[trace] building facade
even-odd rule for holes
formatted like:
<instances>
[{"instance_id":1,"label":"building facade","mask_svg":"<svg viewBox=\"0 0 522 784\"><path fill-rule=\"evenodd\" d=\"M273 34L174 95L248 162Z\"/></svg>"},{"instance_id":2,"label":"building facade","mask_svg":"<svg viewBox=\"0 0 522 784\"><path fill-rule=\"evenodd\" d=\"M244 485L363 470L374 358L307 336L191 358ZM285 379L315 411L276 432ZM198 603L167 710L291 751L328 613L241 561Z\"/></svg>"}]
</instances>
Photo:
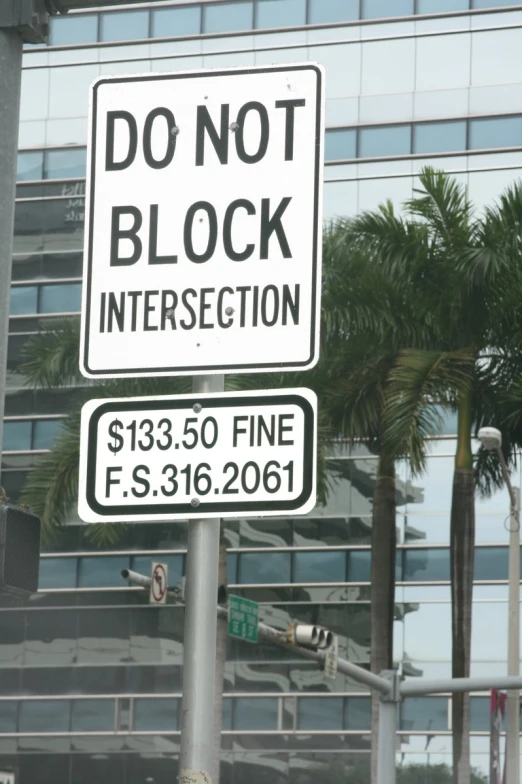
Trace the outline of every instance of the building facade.
<instances>
[{"instance_id":1,"label":"building facade","mask_svg":"<svg viewBox=\"0 0 522 784\"><path fill-rule=\"evenodd\" d=\"M27 46L24 59L6 408L1 479L9 496L16 500L37 457L50 448L78 389L29 390L18 370L26 340L55 319L80 312L88 88L101 75L314 60L325 65L327 76L324 218L355 214L389 197L397 205L412 195L416 174L426 163L445 169L466 185L477 208L489 203L521 173L522 154L522 5L508 0L169 0L100 12L74 13L52 20L49 46ZM74 519L41 560L41 592L21 608L4 601L0 607L0 768L17 768L19 784L79 784L96 779L114 784L171 784L177 774L183 621L181 608L150 606L144 594L121 583L122 567L148 573L152 559L168 562L171 583L184 573L187 525L182 523L130 525L116 547L99 552ZM341 656L369 666L369 592L371 517L376 458L363 446L332 453L329 465L333 482L328 502L306 517L226 521L230 591L260 602L262 620L282 627L293 619L322 624L339 635ZM306 784L325 778L367 782L370 714L369 692L343 675L327 682L316 665L273 648L230 640L224 686L222 784ZM399 466L395 662L405 677L450 675L449 517L455 425L449 419L439 440L433 442L426 475L412 480L406 465ZM478 501L472 657L472 675L506 673L508 541L509 500L505 491ZM405 699L401 712L399 762L431 764L451 763L450 696ZM484 774L488 769L489 697L472 695L472 764Z\"/></svg>"}]
</instances>

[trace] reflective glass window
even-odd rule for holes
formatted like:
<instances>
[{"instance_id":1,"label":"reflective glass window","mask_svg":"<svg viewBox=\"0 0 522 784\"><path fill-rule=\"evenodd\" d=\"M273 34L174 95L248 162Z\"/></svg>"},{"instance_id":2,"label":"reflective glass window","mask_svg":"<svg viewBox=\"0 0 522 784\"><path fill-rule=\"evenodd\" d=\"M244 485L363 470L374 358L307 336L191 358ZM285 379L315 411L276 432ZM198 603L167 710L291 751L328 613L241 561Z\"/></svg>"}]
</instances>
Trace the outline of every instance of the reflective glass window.
<instances>
[{"instance_id":1,"label":"reflective glass window","mask_svg":"<svg viewBox=\"0 0 522 784\"><path fill-rule=\"evenodd\" d=\"M237 580L237 565L238 557L237 553L227 553L227 566L228 580L229 584L235 584Z\"/></svg>"},{"instance_id":2,"label":"reflective glass window","mask_svg":"<svg viewBox=\"0 0 522 784\"><path fill-rule=\"evenodd\" d=\"M88 14L76 15L72 14L65 16L52 16L50 22L50 37L49 42L51 46L58 45L93 43L97 41L98 33L98 14Z\"/></svg>"},{"instance_id":3,"label":"reflective glass window","mask_svg":"<svg viewBox=\"0 0 522 784\"><path fill-rule=\"evenodd\" d=\"M31 437L32 423L29 421L9 421L4 423L3 434L3 443L2 447L4 451L13 451L22 450L26 451L31 449Z\"/></svg>"},{"instance_id":4,"label":"reflective glass window","mask_svg":"<svg viewBox=\"0 0 522 784\"><path fill-rule=\"evenodd\" d=\"M517 116L515 117L504 117L477 119L470 121L469 144L469 149L479 149L496 148L518 146L522 146L522 117Z\"/></svg>"},{"instance_id":5,"label":"reflective glass window","mask_svg":"<svg viewBox=\"0 0 522 784\"><path fill-rule=\"evenodd\" d=\"M42 180L43 162L43 151L35 151L33 152L19 152L17 158L17 170L16 177L17 181Z\"/></svg>"},{"instance_id":6,"label":"reflective glass window","mask_svg":"<svg viewBox=\"0 0 522 784\"><path fill-rule=\"evenodd\" d=\"M297 699L297 725L299 730L339 730L343 729L343 697L319 697L315 698L307 697L302 697Z\"/></svg>"},{"instance_id":7,"label":"reflective glass window","mask_svg":"<svg viewBox=\"0 0 522 784\"><path fill-rule=\"evenodd\" d=\"M178 729L178 717L180 700L176 698L163 699L143 698L134 700L134 726L133 728L135 732L151 731L174 731Z\"/></svg>"},{"instance_id":8,"label":"reflective glass window","mask_svg":"<svg viewBox=\"0 0 522 784\"><path fill-rule=\"evenodd\" d=\"M10 315L14 315L33 314L37 313L38 288L35 286L17 286L11 288L10 309Z\"/></svg>"},{"instance_id":9,"label":"reflective glass window","mask_svg":"<svg viewBox=\"0 0 522 784\"><path fill-rule=\"evenodd\" d=\"M189 7L173 8L165 8L152 11L152 37L158 37L179 36L197 34L201 33L201 7L198 5Z\"/></svg>"},{"instance_id":10,"label":"reflective glass window","mask_svg":"<svg viewBox=\"0 0 522 784\"><path fill-rule=\"evenodd\" d=\"M477 547L475 551L474 580L508 580L508 549L504 547L489 548Z\"/></svg>"},{"instance_id":11,"label":"reflective glass window","mask_svg":"<svg viewBox=\"0 0 522 784\"><path fill-rule=\"evenodd\" d=\"M383 18L395 16L405 16L412 15L414 11L414 0L394 0L392 4L389 0L362 0L362 18L366 19L379 18Z\"/></svg>"},{"instance_id":12,"label":"reflective glass window","mask_svg":"<svg viewBox=\"0 0 522 784\"><path fill-rule=\"evenodd\" d=\"M243 553L239 555L238 561L239 565L238 573L238 579L239 583L285 583L290 582L291 566L291 553L265 553Z\"/></svg>"},{"instance_id":13,"label":"reflective glass window","mask_svg":"<svg viewBox=\"0 0 522 784\"><path fill-rule=\"evenodd\" d=\"M371 551L367 550L354 550L349 552L348 557L348 578L349 582L366 582L370 581L371 573Z\"/></svg>"},{"instance_id":14,"label":"reflective glass window","mask_svg":"<svg viewBox=\"0 0 522 784\"><path fill-rule=\"evenodd\" d=\"M253 28L253 2L238 2L236 3L221 3L204 6L203 25L204 32L209 33L231 32L239 30L248 30Z\"/></svg>"},{"instance_id":15,"label":"reflective glass window","mask_svg":"<svg viewBox=\"0 0 522 784\"><path fill-rule=\"evenodd\" d=\"M77 558L41 558L39 566L39 589L44 590L48 588L75 588L77 577Z\"/></svg>"},{"instance_id":16,"label":"reflective glass window","mask_svg":"<svg viewBox=\"0 0 522 784\"><path fill-rule=\"evenodd\" d=\"M21 702L19 710L19 731L23 733L39 733L68 732L70 728L70 702L66 700L43 700L39 701L31 700Z\"/></svg>"},{"instance_id":17,"label":"reflective glass window","mask_svg":"<svg viewBox=\"0 0 522 784\"><path fill-rule=\"evenodd\" d=\"M71 727L72 732L108 732L114 730L115 718L115 707L114 700L108 699L94 699L90 700L72 700Z\"/></svg>"},{"instance_id":18,"label":"reflective glass window","mask_svg":"<svg viewBox=\"0 0 522 784\"><path fill-rule=\"evenodd\" d=\"M279 27L303 25L306 23L306 0L258 0L257 7L256 28L275 28Z\"/></svg>"},{"instance_id":19,"label":"reflective glass window","mask_svg":"<svg viewBox=\"0 0 522 784\"><path fill-rule=\"evenodd\" d=\"M470 730L480 732L489 732L491 727L490 704L490 696L486 697L470 697Z\"/></svg>"},{"instance_id":20,"label":"reflective glass window","mask_svg":"<svg viewBox=\"0 0 522 784\"><path fill-rule=\"evenodd\" d=\"M17 731L17 725L18 703L14 701L13 702L7 701L0 701L0 733L12 733Z\"/></svg>"},{"instance_id":21,"label":"reflective glass window","mask_svg":"<svg viewBox=\"0 0 522 784\"><path fill-rule=\"evenodd\" d=\"M413 549L404 551L404 581L446 581L450 579L450 570L449 549Z\"/></svg>"},{"instance_id":22,"label":"reflective glass window","mask_svg":"<svg viewBox=\"0 0 522 784\"><path fill-rule=\"evenodd\" d=\"M420 697L418 698L406 698L401 705L401 729L415 731L432 730L448 730L448 697Z\"/></svg>"},{"instance_id":23,"label":"reflective glass window","mask_svg":"<svg viewBox=\"0 0 522 784\"><path fill-rule=\"evenodd\" d=\"M45 313L72 312L78 312L81 308L81 284L46 285L41 286L40 292L39 313Z\"/></svg>"},{"instance_id":24,"label":"reflective glass window","mask_svg":"<svg viewBox=\"0 0 522 784\"><path fill-rule=\"evenodd\" d=\"M47 449L51 448L58 434L62 431L64 421L57 419L51 420L36 420L33 424L33 437L32 448L36 450L43 449Z\"/></svg>"},{"instance_id":25,"label":"reflective glass window","mask_svg":"<svg viewBox=\"0 0 522 784\"><path fill-rule=\"evenodd\" d=\"M121 570L125 568L129 568L129 556L117 556L97 557L84 557L79 559L79 570L78 587L120 587L124 585L121 576Z\"/></svg>"},{"instance_id":26,"label":"reflective glass window","mask_svg":"<svg viewBox=\"0 0 522 784\"><path fill-rule=\"evenodd\" d=\"M310 0L309 15L309 23L313 24L320 23L329 23L341 21L351 21L359 18L359 0Z\"/></svg>"},{"instance_id":27,"label":"reflective glass window","mask_svg":"<svg viewBox=\"0 0 522 784\"><path fill-rule=\"evenodd\" d=\"M417 14L438 13L443 13L455 11L465 10L469 9L469 0L417 0Z\"/></svg>"},{"instance_id":28,"label":"reflective glass window","mask_svg":"<svg viewBox=\"0 0 522 784\"><path fill-rule=\"evenodd\" d=\"M411 125L404 125L377 127L370 128L370 127L360 129L359 134L359 157L377 157L395 155L411 154Z\"/></svg>"},{"instance_id":29,"label":"reflective glass window","mask_svg":"<svg viewBox=\"0 0 522 784\"><path fill-rule=\"evenodd\" d=\"M371 700L366 697L348 697L345 702L345 729L352 730L368 730L371 726Z\"/></svg>"},{"instance_id":30,"label":"reflective glass window","mask_svg":"<svg viewBox=\"0 0 522 784\"><path fill-rule=\"evenodd\" d=\"M86 176L86 148L82 147L47 151L45 155L44 176L45 179L79 178Z\"/></svg>"},{"instance_id":31,"label":"reflective glass window","mask_svg":"<svg viewBox=\"0 0 522 784\"><path fill-rule=\"evenodd\" d=\"M149 12L146 10L137 10L133 11L103 13L101 16L101 28L100 41L119 41L126 40L131 41L137 39L146 39L149 35Z\"/></svg>"},{"instance_id":32,"label":"reflective glass window","mask_svg":"<svg viewBox=\"0 0 522 784\"><path fill-rule=\"evenodd\" d=\"M497 7L501 7L520 4L520 0L471 0L471 5L472 9L479 9Z\"/></svg>"},{"instance_id":33,"label":"reflective glass window","mask_svg":"<svg viewBox=\"0 0 522 784\"><path fill-rule=\"evenodd\" d=\"M245 698L234 699L233 716L233 728L243 730L278 730L278 700L275 698Z\"/></svg>"},{"instance_id":34,"label":"reflective glass window","mask_svg":"<svg viewBox=\"0 0 522 784\"><path fill-rule=\"evenodd\" d=\"M356 129L340 129L336 130L327 131L325 135L325 160L339 160L356 157Z\"/></svg>"},{"instance_id":35,"label":"reflective glass window","mask_svg":"<svg viewBox=\"0 0 522 784\"><path fill-rule=\"evenodd\" d=\"M344 582L346 579L346 552L342 551L329 551L325 548L324 550L316 552L298 552L294 553L294 566L293 581L298 583L321 582Z\"/></svg>"},{"instance_id":36,"label":"reflective glass window","mask_svg":"<svg viewBox=\"0 0 522 784\"><path fill-rule=\"evenodd\" d=\"M460 151L466 149L466 121L456 121L454 122L439 122L415 124L413 127L413 153L434 153L452 151Z\"/></svg>"},{"instance_id":37,"label":"reflective glass window","mask_svg":"<svg viewBox=\"0 0 522 784\"><path fill-rule=\"evenodd\" d=\"M223 698L222 705L222 730L232 730L232 711L233 703L232 699L228 698Z\"/></svg>"}]
</instances>

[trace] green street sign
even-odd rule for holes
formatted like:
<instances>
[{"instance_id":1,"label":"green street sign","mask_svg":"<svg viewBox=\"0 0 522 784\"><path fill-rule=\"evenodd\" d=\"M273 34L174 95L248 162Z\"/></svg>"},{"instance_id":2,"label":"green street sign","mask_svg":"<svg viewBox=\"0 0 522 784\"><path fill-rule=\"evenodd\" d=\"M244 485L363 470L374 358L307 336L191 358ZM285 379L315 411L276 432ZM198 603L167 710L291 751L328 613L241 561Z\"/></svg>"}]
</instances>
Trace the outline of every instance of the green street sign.
<instances>
[{"instance_id":1,"label":"green street sign","mask_svg":"<svg viewBox=\"0 0 522 784\"><path fill-rule=\"evenodd\" d=\"M259 606L256 602L233 595L229 595L228 600L228 635L248 642L257 643L258 639Z\"/></svg>"}]
</instances>

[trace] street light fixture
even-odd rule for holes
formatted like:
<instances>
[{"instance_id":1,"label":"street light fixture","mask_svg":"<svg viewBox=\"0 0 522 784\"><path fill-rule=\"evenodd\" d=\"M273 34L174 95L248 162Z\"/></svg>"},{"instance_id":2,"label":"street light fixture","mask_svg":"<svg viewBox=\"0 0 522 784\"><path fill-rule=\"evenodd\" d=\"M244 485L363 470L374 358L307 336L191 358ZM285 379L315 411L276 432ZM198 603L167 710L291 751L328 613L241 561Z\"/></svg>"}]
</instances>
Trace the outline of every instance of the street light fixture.
<instances>
[{"instance_id":1,"label":"street light fixture","mask_svg":"<svg viewBox=\"0 0 522 784\"><path fill-rule=\"evenodd\" d=\"M503 476L510 497L509 552L509 585L508 608L508 675L519 676L519 633L520 569L520 489L512 485L504 456L501 449L502 437L498 429L491 427L484 427L479 430L478 437L487 451L496 451L499 458ZM506 749L507 775L507 784L520 784L520 691L508 691L506 712L507 716Z\"/></svg>"}]
</instances>

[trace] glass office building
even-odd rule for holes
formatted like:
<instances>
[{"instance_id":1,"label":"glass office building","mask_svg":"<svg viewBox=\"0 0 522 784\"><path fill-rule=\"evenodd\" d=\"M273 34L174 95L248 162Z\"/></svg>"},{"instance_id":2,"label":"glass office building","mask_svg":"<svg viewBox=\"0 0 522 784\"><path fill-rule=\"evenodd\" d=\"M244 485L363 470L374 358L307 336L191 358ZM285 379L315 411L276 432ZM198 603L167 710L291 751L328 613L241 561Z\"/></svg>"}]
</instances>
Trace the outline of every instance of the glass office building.
<instances>
[{"instance_id":1,"label":"glass office building","mask_svg":"<svg viewBox=\"0 0 522 784\"><path fill-rule=\"evenodd\" d=\"M445 169L467 186L477 208L491 201L520 174L522 163L522 5L508 0L237 0L165 2L98 12L75 13L52 20L49 46L26 47L23 78L6 411L2 463L4 488L16 500L37 457L51 446L76 390L28 390L18 371L24 342L58 315L77 314L80 309L88 87L100 75L315 60L327 70L325 217L354 214L389 197L398 205L412 194L416 174L426 163ZM171 583L184 573L186 524L131 525L113 550L97 551L73 521L42 559L41 592L22 607L3 602L0 609L0 767L17 767L20 784L81 784L97 780L120 784L172 784L177 773L182 651L182 611L175 606L151 607L141 591L124 586L119 573L126 566L147 573L153 558L168 562ZM261 618L281 628L292 619L320 623L339 634L341 656L369 666L369 596L371 511L376 458L363 447L330 456L333 487L328 503L304 518L228 521L230 591L261 602ZM222 784L304 784L338 777L344 768L363 779L368 766L370 707L369 693L344 675L327 682L316 665L273 648L230 641L224 682ZM427 475L412 480L405 465L399 468L397 586L395 661L405 677L450 675L449 514L455 426L449 421L432 447ZM471 674L506 673L508 500L506 491L477 502L477 541ZM403 764L451 762L450 696L407 699L401 708L399 758ZM486 773L488 764L488 695L472 695L472 764Z\"/></svg>"}]
</instances>

